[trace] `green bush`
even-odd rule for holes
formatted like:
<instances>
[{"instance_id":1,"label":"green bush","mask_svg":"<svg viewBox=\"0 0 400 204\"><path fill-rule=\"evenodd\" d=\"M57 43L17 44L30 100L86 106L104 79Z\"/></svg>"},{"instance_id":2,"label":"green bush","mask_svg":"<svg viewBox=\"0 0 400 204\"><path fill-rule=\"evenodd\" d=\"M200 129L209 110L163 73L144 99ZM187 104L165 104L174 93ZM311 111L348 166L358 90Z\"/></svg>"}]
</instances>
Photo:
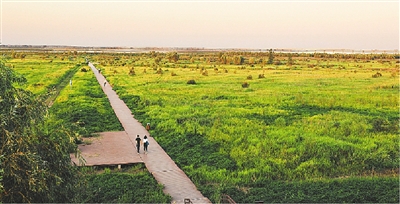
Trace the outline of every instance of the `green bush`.
<instances>
[{"instance_id":1,"label":"green bush","mask_svg":"<svg viewBox=\"0 0 400 204\"><path fill-rule=\"evenodd\" d=\"M195 80L191 79L192 80L188 80L187 83L188 84L196 84Z\"/></svg>"}]
</instances>

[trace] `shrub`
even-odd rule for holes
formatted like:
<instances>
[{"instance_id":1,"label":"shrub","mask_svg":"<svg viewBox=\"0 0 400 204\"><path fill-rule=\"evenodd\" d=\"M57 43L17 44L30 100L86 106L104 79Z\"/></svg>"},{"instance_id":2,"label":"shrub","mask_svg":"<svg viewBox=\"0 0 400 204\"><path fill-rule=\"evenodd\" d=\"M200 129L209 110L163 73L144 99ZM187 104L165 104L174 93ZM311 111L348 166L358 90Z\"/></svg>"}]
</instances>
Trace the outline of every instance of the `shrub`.
<instances>
[{"instance_id":1,"label":"shrub","mask_svg":"<svg viewBox=\"0 0 400 204\"><path fill-rule=\"evenodd\" d=\"M252 75L248 75L247 78L248 80L252 80Z\"/></svg>"},{"instance_id":2,"label":"shrub","mask_svg":"<svg viewBox=\"0 0 400 204\"><path fill-rule=\"evenodd\" d=\"M265 78L264 74L259 74L258 78Z\"/></svg>"},{"instance_id":3,"label":"shrub","mask_svg":"<svg viewBox=\"0 0 400 204\"><path fill-rule=\"evenodd\" d=\"M287 123L284 117L277 117L279 118L275 119L275 125L279 127L283 127L287 125Z\"/></svg>"},{"instance_id":4,"label":"shrub","mask_svg":"<svg viewBox=\"0 0 400 204\"><path fill-rule=\"evenodd\" d=\"M372 127L373 127L372 131L376 132L380 132L389 130L390 124L388 120L384 118L378 117L380 118L374 118L372 121Z\"/></svg>"},{"instance_id":5,"label":"shrub","mask_svg":"<svg viewBox=\"0 0 400 204\"><path fill-rule=\"evenodd\" d=\"M130 76L135 75L134 67L133 69L132 67L129 71L129 74Z\"/></svg>"},{"instance_id":6,"label":"shrub","mask_svg":"<svg viewBox=\"0 0 400 204\"><path fill-rule=\"evenodd\" d=\"M195 80L191 79L192 80L188 80L187 83L188 84L196 84Z\"/></svg>"},{"instance_id":7,"label":"shrub","mask_svg":"<svg viewBox=\"0 0 400 204\"><path fill-rule=\"evenodd\" d=\"M379 72L375 73L377 74L372 75L373 79L374 78L382 77L382 74Z\"/></svg>"},{"instance_id":8,"label":"shrub","mask_svg":"<svg viewBox=\"0 0 400 204\"><path fill-rule=\"evenodd\" d=\"M243 82L245 83L242 83L242 87L245 88L247 88L251 85L247 82Z\"/></svg>"},{"instance_id":9,"label":"shrub","mask_svg":"<svg viewBox=\"0 0 400 204\"><path fill-rule=\"evenodd\" d=\"M88 71L84 66L82 69L81 67L81 72L87 72Z\"/></svg>"}]
</instances>

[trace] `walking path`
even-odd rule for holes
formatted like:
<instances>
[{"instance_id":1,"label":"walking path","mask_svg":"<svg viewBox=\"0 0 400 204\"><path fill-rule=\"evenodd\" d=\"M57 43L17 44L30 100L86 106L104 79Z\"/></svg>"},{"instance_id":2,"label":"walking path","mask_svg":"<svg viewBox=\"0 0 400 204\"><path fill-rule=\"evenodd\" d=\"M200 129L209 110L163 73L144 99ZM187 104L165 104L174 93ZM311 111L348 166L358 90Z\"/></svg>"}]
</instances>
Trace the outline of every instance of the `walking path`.
<instances>
[{"instance_id":1,"label":"walking path","mask_svg":"<svg viewBox=\"0 0 400 204\"><path fill-rule=\"evenodd\" d=\"M118 95L106 81L104 77L95 67L92 63L88 63L91 68L103 90L109 99L111 105L115 113L123 127L129 140L133 147L130 152L126 152L126 156L136 151L135 149L135 139L138 134L143 139L143 135L147 135L150 143L148 153L144 154L142 145L139 156L145 164L146 167L153 175L158 182L164 185L164 193L169 194L172 198L172 203L184 203L184 199L189 199L194 203L211 203L208 199L201 194L201 193L187 176L166 153L159 144L155 141L153 137L150 137L149 133L141 123L134 118L130 110L123 101L119 99ZM122 146L126 145L126 139L119 139L125 135L123 134L118 137L114 137L115 139L113 142ZM114 148L119 148L118 146L114 146Z\"/></svg>"}]
</instances>

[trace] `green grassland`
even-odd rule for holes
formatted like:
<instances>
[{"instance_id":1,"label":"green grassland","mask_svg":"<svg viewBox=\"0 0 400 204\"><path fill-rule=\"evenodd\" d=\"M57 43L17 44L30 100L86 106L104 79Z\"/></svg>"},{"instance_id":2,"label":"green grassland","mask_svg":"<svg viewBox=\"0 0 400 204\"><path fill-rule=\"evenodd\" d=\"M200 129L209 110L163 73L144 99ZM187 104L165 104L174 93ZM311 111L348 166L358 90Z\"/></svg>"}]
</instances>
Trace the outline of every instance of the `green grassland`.
<instances>
[{"instance_id":1,"label":"green grassland","mask_svg":"<svg viewBox=\"0 0 400 204\"><path fill-rule=\"evenodd\" d=\"M37 94L45 94L64 82L65 88L61 90L50 111L54 127L65 126L84 136L101 131L120 130L120 126L97 82L87 66L83 63L87 57L100 68L113 88L132 110L135 117L144 124L151 123L150 133L207 197L216 203L223 202L223 194L230 195L236 202L249 203L259 200L266 202L399 202L399 126L399 92L398 55L378 54L355 55L315 53L289 55L285 53L275 53L270 63L270 53L221 52L209 53L176 53L98 54L66 53L16 53L10 53L11 58L6 62L28 79L27 88ZM122 202L130 200L111 198L100 202ZM101 181L100 176L98 181L93 176L91 184L106 183L109 178ZM75 73L72 79L72 87L68 84L71 73ZM120 180L129 179L117 174ZM187 84L191 79L196 83Z\"/></svg>"},{"instance_id":2,"label":"green grassland","mask_svg":"<svg viewBox=\"0 0 400 204\"><path fill-rule=\"evenodd\" d=\"M82 136L90 136L97 132L110 131L121 131L122 127L115 115L106 97L89 67L85 64L84 55L73 55L65 53L50 54L39 52L25 54L21 53L17 54L25 56L22 58L14 58L10 57L6 60L7 66L12 67L18 73L22 75L27 79L27 83L18 86L29 90L38 95L43 95L45 98L50 99L50 105L46 119L46 127L48 132L57 132L56 129L62 129L66 132L74 134L78 139ZM76 191L73 200L78 203L87 203L100 202L111 203L115 202L124 203L165 203L170 202L171 197L162 192L162 185L158 184L152 175L145 169L144 165L138 165L134 167L126 168L122 171L106 171L102 173L95 171L95 168L87 167L81 169L82 179L74 188ZM69 84L72 79L72 86Z\"/></svg>"},{"instance_id":3,"label":"green grassland","mask_svg":"<svg viewBox=\"0 0 400 204\"><path fill-rule=\"evenodd\" d=\"M105 95L91 70L90 70L89 66L85 65L71 78L72 82L72 87L70 84L61 91L50 110L51 113L54 113L57 123L66 125L82 136L89 136L95 133L109 131L119 131L123 130L121 125L110 105L108 99ZM82 70L89 70L87 71L80 71Z\"/></svg>"},{"instance_id":4,"label":"green grassland","mask_svg":"<svg viewBox=\"0 0 400 204\"><path fill-rule=\"evenodd\" d=\"M380 176L390 176L392 184L398 182L399 146L398 132L399 88L398 65L394 56L386 56L310 55L294 55L292 65L288 65L288 56L277 52L273 64L259 62L269 57L258 53L226 53L234 59L238 54L244 60L240 63L220 63L218 53L200 54L180 54L178 61L171 61L168 57L169 53L152 53L147 54L125 55L102 55L92 56L92 61L97 62L110 83L120 96L133 111L136 118L145 123L150 122L152 127L151 133L173 159L191 178L202 191L214 202L221 202L221 194L228 193L227 189L235 188L237 192L245 192L247 197L264 199L260 190L254 191L242 190L255 188L266 189L271 181L290 181L295 182L319 179L329 179ZM238 202L250 202L242 197L233 197ZM325 202L342 202L336 196ZM250 85L246 88L241 87L244 82ZM196 84L188 84L188 80L194 80ZM255 61L260 63L249 63Z\"/></svg>"},{"instance_id":5,"label":"green grassland","mask_svg":"<svg viewBox=\"0 0 400 204\"><path fill-rule=\"evenodd\" d=\"M52 91L58 83L59 83L63 80L65 76L75 68L79 66L82 60L77 57L71 57L70 60L66 60L64 56L60 54L30 53L19 53L25 57L11 58L6 61L6 65L12 68L17 72L22 75L27 79L27 82L22 88L26 89L36 94L46 94Z\"/></svg>"},{"instance_id":6,"label":"green grassland","mask_svg":"<svg viewBox=\"0 0 400 204\"><path fill-rule=\"evenodd\" d=\"M144 164L137 164L131 167L126 167L120 170L105 168L104 171L98 170L88 167L83 167L85 168L87 183L79 188L77 192L77 202L86 203L105 203L103 202L112 203L171 203L171 196L163 194L163 186L155 180L150 172L148 172Z\"/></svg>"},{"instance_id":7,"label":"green grassland","mask_svg":"<svg viewBox=\"0 0 400 204\"><path fill-rule=\"evenodd\" d=\"M85 62L85 55L69 52L55 53L32 52L34 53L20 53L16 54L10 53L11 56L17 55L25 57L12 57L8 59L6 63L16 71L27 79L27 82L20 87L39 95L45 95L52 101L47 102L51 105L49 118L54 127L63 126L73 131L79 136L89 136L94 133L108 131L118 131L123 129L115 115L106 97L93 74ZM72 79L72 86L69 84Z\"/></svg>"}]
</instances>

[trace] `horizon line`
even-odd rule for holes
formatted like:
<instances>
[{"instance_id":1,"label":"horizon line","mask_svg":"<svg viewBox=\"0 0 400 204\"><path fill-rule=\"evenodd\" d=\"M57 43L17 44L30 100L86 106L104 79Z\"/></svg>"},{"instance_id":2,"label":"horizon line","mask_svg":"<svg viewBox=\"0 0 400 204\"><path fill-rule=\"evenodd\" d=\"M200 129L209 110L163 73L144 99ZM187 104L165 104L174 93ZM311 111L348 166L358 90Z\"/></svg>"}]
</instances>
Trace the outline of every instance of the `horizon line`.
<instances>
[{"instance_id":1,"label":"horizon line","mask_svg":"<svg viewBox=\"0 0 400 204\"><path fill-rule=\"evenodd\" d=\"M44 44L40 45L26 44L10 44L6 45L4 44L0 44L0 48L79 48L102 49L115 49L113 50L122 49L127 49L152 50L200 50L198 51L205 50L235 50L239 51L243 50L250 51L268 51L271 49L274 51L286 51L290 52L297 51L306 51L308 52L315 51L331 52L329 51L348 52L356 52L354 51L361 52L365 51L378 52L386 52L391 51L389 52L399 53L399 48L393 49L363 49L341 48L250 48L238 47L234 48L234 47L230 48L226 47L203 47L189 46L185 47L177 46L163 46L159 47L153 46L144 46L140 47L126 46L99 46L77 45L48 45Z\"/></svg>"}]
</instances>

